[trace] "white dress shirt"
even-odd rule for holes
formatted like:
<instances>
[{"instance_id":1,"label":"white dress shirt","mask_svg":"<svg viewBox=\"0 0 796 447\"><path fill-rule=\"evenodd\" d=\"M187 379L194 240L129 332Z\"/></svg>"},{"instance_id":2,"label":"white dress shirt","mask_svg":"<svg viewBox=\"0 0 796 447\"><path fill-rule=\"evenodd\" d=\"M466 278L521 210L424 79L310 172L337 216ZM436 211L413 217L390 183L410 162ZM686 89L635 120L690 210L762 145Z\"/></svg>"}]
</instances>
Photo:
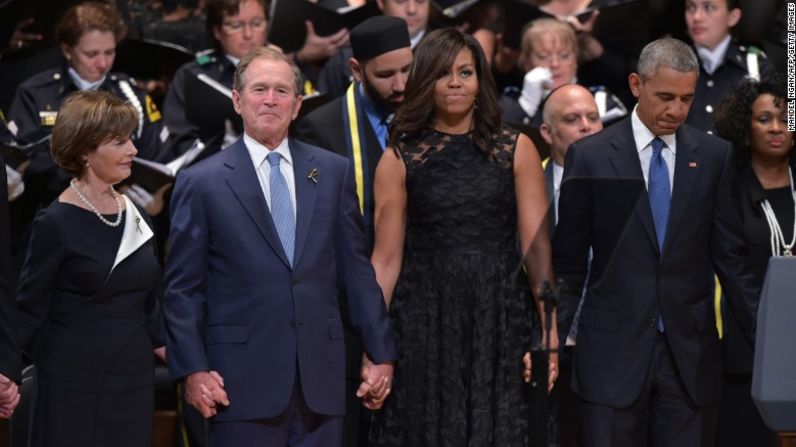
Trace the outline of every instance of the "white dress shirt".
<instances>
[{"instance_id":1,"label":"white dress shirt","mask_svg":"<svg viewBox=\"0 0 796 447\"><path fill-rule=\"evenodd\" d=\"M710 75L712 75L718 67L722 65L731 39L729 33L713 50L698 45L697 50L703 69Z\"/></svg>"},{"instance_id":2,"label":"white dress shirt","mask_svg":"<svg viewBox=\"0 0 796 447\"><path fill-rule=\"evenodd\" d=\"M638 116L636 107L633 111L631 119L633 134L641 165L645 183L648 187L650 162L652 157L653 150L651 144L656 136L643 124ZM673 188L674 171L676 151L676 141L675 134L657 136L666 144L662 151L662 156L667 166L669 177L670 194Z\"/></svg>"},{"instance_id":3,"label":"white dress shirt","mask_svg":"<svg viewBox=\"0 0 796 447\"><path fill-rule=\"evenodd\" d=\"M270 172L271 168L266 158L272 151L244 133L244 143L249 153L263 193L270 212L271 208L270 181ZM280 171L286 182L288 187L295 220L296 214L296 200L295 185L292 159L288 144L288 139L286 138L273 150L281 155L279 167Z\"/></svg>"},{"instance_id":4,"label":"white dress shirt","mask_svg":"<svg viewBox=\"0 0 796 447\"><path fill-rule=\"evenodd\" d=\"M553 176L554 198L554 209L555 211L554 222L558 223L558 214L559 206L560 190L561 182L563 177L564 167L557 164L551 157L550 161L553 165Z\"/></svg>"}]
</instances>

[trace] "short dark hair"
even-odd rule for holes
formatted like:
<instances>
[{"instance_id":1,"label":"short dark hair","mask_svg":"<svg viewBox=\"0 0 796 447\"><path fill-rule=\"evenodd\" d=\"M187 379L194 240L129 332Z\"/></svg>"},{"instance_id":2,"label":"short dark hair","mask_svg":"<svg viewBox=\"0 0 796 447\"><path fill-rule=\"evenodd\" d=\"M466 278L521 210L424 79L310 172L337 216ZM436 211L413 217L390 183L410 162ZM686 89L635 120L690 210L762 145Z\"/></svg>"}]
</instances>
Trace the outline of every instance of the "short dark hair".
<instances>
[{"instance_id":1,"label":"short dark hair","mask_svg":"<svg viewBox=\"0 0 796 447\"><path fill-rule=\"evenodd\" d=\"M419 137L424 132L430 129L434 118L434 101L429 99L434 97L435 84L440 77L454 62L459 52L466 48L472 53L475 65L475 71L479 84L477 103L473 117L474 126L473 135L473 143L486 155L491 154L490 143L501 127L501 119L496 92L496 87L491 72L480 45L473 37L454 28L443 28L431 32L419 43L414 52L414 56L405 90L405 100L397 111L390 130L389 144L394 148L403 137Z\"/></svg>"},{"instance_id":2,"label":"short dark hair","mask_svg":"<svg viewBox=\"0 0 796 447\"><path fill-rule=\"evenodd\" d=\"M126 32L126 27L114 7L105 3L95 2L86 2L71 7L64 12L57 24L55 30L55 39L57 44L63 44L73 47L77 44L81 36L86 33L91 31L112 32L117 43L122 40Z\"/></svg>"},{"instance_id":3,"label":"short dark hair","mask_svg":"<svg viewBox=\"0 0 796 447\"><path fill-rule=\"evenodd\" d=\"M98 90L94 91L78 91L69 95L60 107L52 133L50 150L53 160L68 173L79 178L84 174L85 168L84 156L88 153L95 151L101 144L113 138L130 136L138 125L138 113L134 107L117 96L105 91Z\"/></svg>"},{"instance_id":4,"label":"short dark hair","mask_svg":"<svg viewBox=\"0 0 796 447\"><path fill-rule=\"evenodd\" d=\"M295 95L302 95L302 90L303 80L301 71L291 59L286 56L280 51L274 48L268 47L258 47L248 53L239 61L234 75L233 86L234 90L241 92L245 85L244 78L245 72L253 61L257 59L264 59L285 62L289 66L294 77L294 91Z\"/></svg>"},{"instance_id":5,"label":"short dark hair","mask_svg":"<svg viewBox=\"0 0 796 447\"><path fill-rule=\"evenodd\" d=\"M217 43L214 32L216 28L220 28L224 22L224 17L238 14L242 2L249 1L255 1L261 4L267 19L268 13L268 8L265 0L208 0L205 8L206 18L205 24L208 35Z\"/></svg>"},{"instance_id":6,"label":"short dark hair","mask_svg":"<svg viewBox=\"0 0 796 447\"><path fill-rule=\"evenodd\" d=\"M764 94L770 94L775 98L776 104L784 106L786 95L786 86L784 78L780 74L775 73L759 81L747 78L740 83L725 96L717 108L715 125L718 136L731 142L735 148L739 159L748 159L750 153L749 134L752 116L752 106L758 97Z\"/></svg>"}]
</instances>

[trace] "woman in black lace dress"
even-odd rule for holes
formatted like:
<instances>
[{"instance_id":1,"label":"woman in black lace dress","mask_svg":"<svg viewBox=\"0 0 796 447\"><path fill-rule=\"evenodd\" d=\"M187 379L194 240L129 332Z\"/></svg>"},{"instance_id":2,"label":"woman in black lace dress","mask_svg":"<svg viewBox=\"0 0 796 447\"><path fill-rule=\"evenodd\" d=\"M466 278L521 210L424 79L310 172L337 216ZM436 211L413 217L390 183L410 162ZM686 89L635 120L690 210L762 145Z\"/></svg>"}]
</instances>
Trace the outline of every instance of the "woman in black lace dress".
<instances>
[{"instance_id":1,"label":"woman in black lace dress","mask_svg":"<svg viewBox=\"0 0 796 447\"><path fill-rule=\"evenodd\" d=\"M400 354L390 394L372 429L371 441L374 446L526 446L528 436L527 405L523 382L523 355L531 344L532 293L551 276L550 246L547 239L545 186L538 156L530 139L501 125L494 84L479 45L473 38L453 29L443 29L430 33L416 49L406 91L406 99L392 123L390 146L378 165L375 178L376 234L373 263L390 312ZM517 237L525 259L518 254ZM530 281L522 269L526 266Z\"/></svg>"},{"instance_id":2,"label":"woman in black lace dress","mask_svg":"<svg viewBox=\"0 0 796 447\"><path fill-rule=\"evenodd\" d=\"M57 199L37 215L29 248L17 291L21 345L36 365L37 392L30 445L37 447L102 447L106 446L147 447L152 445L154 406L154 350L165 359L157 302L161 272L154 250L152 232L143 215L128 198L115 192L113 186L130 175L132 160L137 152L129 137L139 122L135 108L111 93L100 91L80 91L69 96L60 108L52 139L52 155L56 163L75 177Z\"/></svg>"}]
</instances>

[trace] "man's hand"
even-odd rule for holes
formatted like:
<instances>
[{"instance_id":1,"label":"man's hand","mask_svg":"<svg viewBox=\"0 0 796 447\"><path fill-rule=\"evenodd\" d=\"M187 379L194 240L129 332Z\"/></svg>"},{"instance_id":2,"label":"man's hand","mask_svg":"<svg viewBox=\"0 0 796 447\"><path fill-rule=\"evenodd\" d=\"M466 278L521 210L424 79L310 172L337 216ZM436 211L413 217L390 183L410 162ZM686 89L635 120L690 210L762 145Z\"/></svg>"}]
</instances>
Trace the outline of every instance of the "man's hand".
<instances>
[{"instance_id":1,"label":"man's hand","mask_svg":"<svg viewBox=\"0 0 796 447\"><path fill-rule=\"evenodd\" d=\"M349 41L349 34L348 30L344 28L333 34L328 36L319 36L315 31L314 24L310 21L305 21L306 33L306 38L303 46L296 54L296 58L297 62L308 63L319 63L327 59L341 47L347 45Z\"/></svg>"},{"instance_id":2,"label":"man's hand","mask_svg":"<svg viewBox=\"0 0 796 447\"><path fill-rule=\"evenodd\" d=\"M16 383L9 379L4 375L0 373L0 418L9 419L20 400L20 395Z\"/></svg>"},{"instance_id":3,"label":"man's hand","mask_svg":"<svg viewBox=\"0 0 796 447\"><path fill-rule=\"evenodd\" d=\"M363 405L370 410L376 410L382 407L391 390L392 381L394 368L392 363L375 364L365 355L363 359L361 373L362 382L356 394L358 397L363 399Z\"/></svg>"},{"instance_id":4,"label":"man's hand","mask_svg":"<svg viewBox=\"0 0 796 447\"><path fill-rule=\"evenodd\" d=\"M229 406L230 404L224 386L223 379L219 373L215 371L201 371L190 374L185 381L185 401L196 408L206 419L216 415L218 405Z\"/></svg>"}]
</instances>

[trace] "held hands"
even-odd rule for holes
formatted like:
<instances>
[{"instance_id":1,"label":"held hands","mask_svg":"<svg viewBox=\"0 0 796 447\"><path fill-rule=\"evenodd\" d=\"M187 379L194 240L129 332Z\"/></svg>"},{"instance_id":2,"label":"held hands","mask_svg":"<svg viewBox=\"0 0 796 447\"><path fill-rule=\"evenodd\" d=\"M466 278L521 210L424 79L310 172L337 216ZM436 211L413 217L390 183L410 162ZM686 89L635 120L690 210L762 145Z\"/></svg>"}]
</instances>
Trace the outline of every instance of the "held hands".
<instances>
[{"instance_id":1,"label":"held hands","mask_svg":"<svg viewBox=\"0 0 796 447\"><path fill-rule=\"evenodd\" d=\"M363 355L361 375L363 381L356 393L357 397L362 398L364 406L371 410L376 410L381 408L390 393L393 375L393 363L373 364L367 355Z\"/></svg>"},{"instance_id":2,"label":"held hands","mask_svg":"<svg viewBox=\"0 0 796 447\"><path fill-rule=\"evenodd\" d=\"M4 375L0 373L0 418L7 419L11 417L20 400L20 395L16 383L9 379Z\"/></svg>"},{"instance_id":3,"label":"held hands","mask_svg":"<svg viewBox=\"0 0 796 447\"><path fill-rule=\"evenodd\" d=\"M535 116L542 100L552 88L552 73L547 67L536 67L525 74L523 82L523 86L520 97L518 101L522 108L529 117Z\"/></svg>"},{"instance_id":4,"label":"held hands","mask_svg":"<svg viewBox=\"0 0 796 447\"><path fill-rule=\"evenodd\" d=\"M216 415L218 405L229 406L230 402L224 389L224 383L223 379L219 373L215 371L201 371L190 374L185 381L185 401L196 408L206 419Z\"/></svg>"}]
</instances>

